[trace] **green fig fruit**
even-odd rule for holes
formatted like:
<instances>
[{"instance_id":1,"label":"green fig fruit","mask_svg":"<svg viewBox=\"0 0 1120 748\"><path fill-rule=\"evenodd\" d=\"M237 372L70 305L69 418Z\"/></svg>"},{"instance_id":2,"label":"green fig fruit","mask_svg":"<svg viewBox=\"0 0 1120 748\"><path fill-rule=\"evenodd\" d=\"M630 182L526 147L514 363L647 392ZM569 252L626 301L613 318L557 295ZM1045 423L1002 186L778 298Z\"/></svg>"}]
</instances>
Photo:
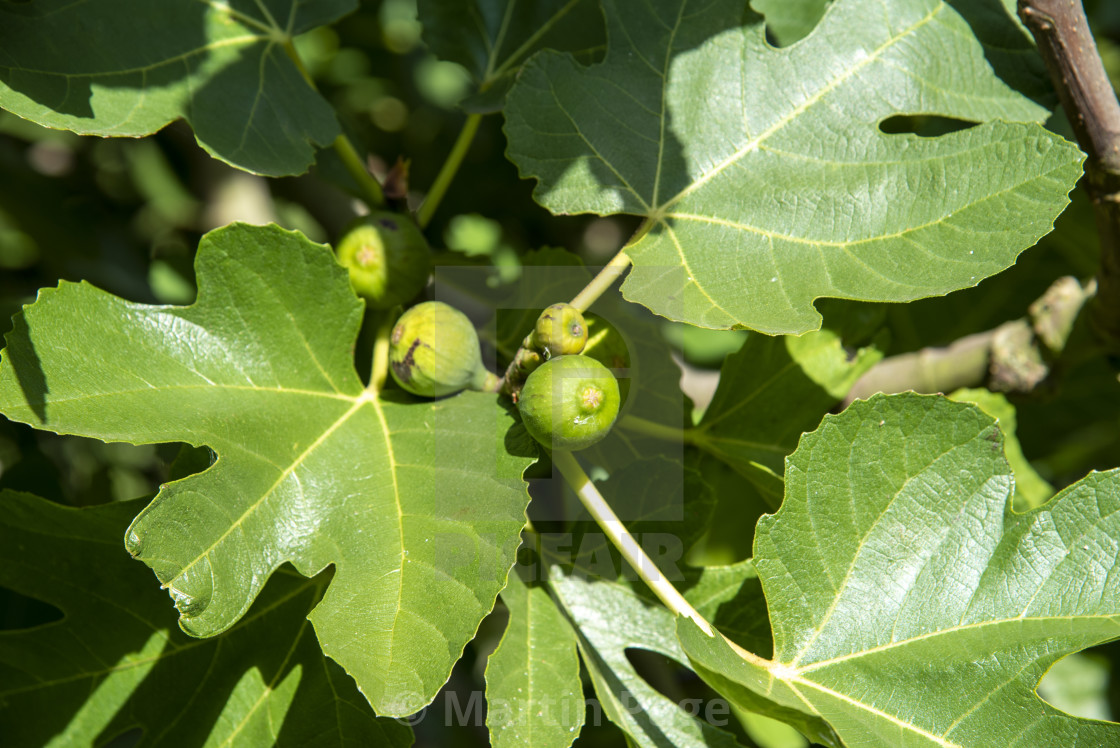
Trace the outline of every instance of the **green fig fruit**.
<instances>
[{"instance_id":1,"label":"green fig fruit","mask_svg":"<svg viewBox=\"0 0 1120 748\"><path fill-rule=\"evenodd\" d=\"M405 215L387 212L376 212L358 219L348 230L337 246L337 261L348 269L352 288L365 299L371 308L384 310L409 301L426 285L431 271L430 251L424 236L414 222Z\"/></svg>"},{"instance_id":2,"label":"green fig fruit","mask_svg":"<svg viewBox=\"0 0 1120 748\"><path fill-rule=\"evenodd\" d=\"M520 393L518 405L526 430L539 442L552 449L575 451L591 446L606 436L617 418L620 402L618 385L612 372L597 360L584 355L562 355L551 359L540 366L529 375Z\"/></svg>"},{"instance_id":3,"label":"green fig fruit","mask_svg":"<svg viewBox=\"0 0 1120 748\"><path fill-rule=\"evenodd\" d=\"M559 303L547 307L538 318L534 331L534 343L548 357L581 353L587 341L588 335L587 327L583 316L579 310L569 304Z\"/></svg>"},{"instance_id":4,"label":"green fig fruit","mask_svg":"<svg viewBox=\"0 0 1120 748\"><path fill-rule=\"evenodd\" d=\"M493 389L498 379L482 365L479 338L470 320L461 312L442 302L429 301L410 308L401 316L391 332L389 355L390 371L395 381L408 392L425 397L439 397L454 394L468 387L484 390Z\"/></svg>"}]
</instances>

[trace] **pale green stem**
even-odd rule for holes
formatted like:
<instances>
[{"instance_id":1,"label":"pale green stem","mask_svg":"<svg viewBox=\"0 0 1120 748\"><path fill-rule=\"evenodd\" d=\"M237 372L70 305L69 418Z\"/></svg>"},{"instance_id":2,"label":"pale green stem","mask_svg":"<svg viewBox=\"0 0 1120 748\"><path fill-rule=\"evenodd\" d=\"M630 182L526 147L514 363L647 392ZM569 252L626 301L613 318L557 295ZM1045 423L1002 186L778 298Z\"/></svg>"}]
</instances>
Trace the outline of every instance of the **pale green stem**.
<instances>
[{"instance_id":1,"label":"pale green stem","mask_svg":"<svg viewBox=\"0 0 1120 748\"><path fill-rule=\"evenodd\" d=\"M345 133L341 133L332 144L333 149L340 159L347 171L355 181L363 193L363 198L370 208L378 208L385 204L384 195L380 185L368 170L354 146ZM284 50L296 66L304 79L313 90L318 91L317 87L290 39L284 43Z\"/></svg>"},{"instance_id":2,"label":"pale green stem","mask_svg":"<svg viewBox=\"0 0 1120 748\"><path fill-rule=\"evenodd\" d=\"M347 171L357 183L362 192L363 199L373 210L386 204L381 186L369 171L352 143L346 135L342 132L333 143L332 147L342 162Z\"/></svg>"},{"instance_id":3,"label":"pale green stem","mask_svg":"<svg viewBox=\"0 0 1120 748\"><path fill-rule=\"evenodd\" d=\"M631 258L626 254L624 246L601 271L579 293L570 303L581 312L586 312L594 302L614 284L630 266Z\"/></svg>"},{"instance_id":4,"label":"pale green stem","mask_svg":"<svg viewBox=\"0 0 1120 748\"><path fill-rule=\"evenodd\" d=\"M623 275L633 262L625 250L639 241L650 229L655 224L648 216L630 239L611 260L579 293L570 303L574 307L584 312Z\"/></svg>"},{"instance_id":5,"label":"pale green stem","mask_svg":"<svg viewBox=\"0 0 1120 748\"><path fill-rule=\"evenodd\" d=\"M626 560L660 600L674 613L690 618L709 636L714 635L714 630L710 623L700 614L691 605L660 571L613 511L571 452L558 449L552 453L553 462L576 493L584 506Z\"/></svg>"},{"instance_id":6,"label":"pale green stem","mask_svg":"<svg viewBox=\"0 0 1120 748\"><path fill-rule=\"evenodd\" d=\"M374 345L370 381L367 389L375 393L380 392L384 386L388 374L389 360L390 339L396 315L388 311L379 321Z\"/></svg>"},{"instance_id":7,"label":"pale green stem","mask_svg":"<svg viewBox=\"0 0 1120 748\"><path fill-rule=\"evenodd\" d=\"M693 429L684 429L661 424L631 415L625 415L618 423L618 427L654 438L677 443L695 443L697 439Z\"/></svg>"},{"instance_id":8,"label":"pale green stem","mask_svg":"<svg viewBox=\"0 0 1120 748\"><path fill-rule=\"evenodd\" d=\"M421 228L425 228L431 220L455 176L472 143L480 124L482 118L482 114L471 114L467 119L458 137L417 214L417 222Z\"/></svg>"}]
</instances>

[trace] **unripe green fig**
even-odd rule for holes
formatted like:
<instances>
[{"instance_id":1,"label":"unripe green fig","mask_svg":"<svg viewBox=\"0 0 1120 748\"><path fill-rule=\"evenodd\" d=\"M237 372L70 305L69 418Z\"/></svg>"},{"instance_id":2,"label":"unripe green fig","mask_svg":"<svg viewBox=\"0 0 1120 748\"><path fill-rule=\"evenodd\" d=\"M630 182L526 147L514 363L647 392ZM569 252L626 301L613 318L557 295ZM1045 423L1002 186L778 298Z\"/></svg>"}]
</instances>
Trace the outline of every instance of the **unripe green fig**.
<instances>
[{"instance_id":1,"label":"unripe green fig","mask_svg":"<svg viewBox=\"0 0 1120 748\"><path fill-rule=\"evenodd\" d=\"M591 446L605 437L609 432L618 414L620 402L619 388L612 372L595 359L581 355L563 355L550 359L531 373L521 391L518 406L526 429L538 442L553 449L575 451Z\"/></svg>"},{"instance_id":2,"label":"unripe green fig","mask_svg":"<svg viewBox=\"0 0 1120 748\"><path fill-rule=\"evenodd\" d=\"M429 301L410 308L401 316L391 332L389 355L390 371L395 381L408 392L425 397L439 397L454 394L468 387L476 389L493 389L498 379L483 366L478 335L469 319L461 312L442 302Z\"/></svg>"},{"instance_id":3,"label":"unripe green fig","mask_svg":"<svg viewBox=\"0 0 1120 748\"><path fill-rule=\"evenodd\" d=\"M581 353L587 341L588 333L584 317L578 309L566 303L558 303L547 307L538 318L534 331L534 341L538 348L548 357Z\"/></svg>"},{"instance_id":4,"label":"unripe green fig","mask_svg":"<svg viewBox=\"0 0 1120 748\"><path fill-rule=\"evenodd\" d=\"M431 270L430 250L424 237L414 222L407 216L389 212L376 212L358 219L348 230L337 246L337 261L348 269L352 288L374 309L388 309L412 299L426 284Z\"/></svg>"}]
</instances>

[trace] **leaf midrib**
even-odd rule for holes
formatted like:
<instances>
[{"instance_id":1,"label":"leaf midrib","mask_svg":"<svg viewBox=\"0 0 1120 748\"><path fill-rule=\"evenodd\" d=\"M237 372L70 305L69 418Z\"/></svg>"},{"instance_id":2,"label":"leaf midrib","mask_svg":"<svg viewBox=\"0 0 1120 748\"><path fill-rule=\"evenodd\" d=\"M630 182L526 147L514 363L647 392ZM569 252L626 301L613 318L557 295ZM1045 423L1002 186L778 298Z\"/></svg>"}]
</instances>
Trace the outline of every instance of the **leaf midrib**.
<instances>
[{"instance_id":1,"label":"leaf midrib","mask_svg":"<svg viewBox=\"0 0 1120 748\"><path fill-rule=\"evenodd\" d=\"M397 599L393 614L393 623L389 630L388 655L388 662L393 663L393 652L400 627L398 623L403 607L403 595L406 545L403 528L404 522L404 513L398 479L398 465L390 436L391 432L384 411L375 395L369 400L378 418L384 439L393 483L393 495L397 516L398 539L400 550Z\"/></svg>"},{"instance_id":2,"label":"leaf midrib","mask_svg":"<svg viewBox=\"0 0 1120 748\"><path fill-rule=\"evenodd\" d=\"M354 396L337 392L256 386L203 383L187 385L161 385L152 387L87 394L73 397L52 397L35 401L25 400L28 406L41 405L49 406L64 403L82 402L99 398L122 396L145 393L160 393L170 390L227 390L261 392L308 397L318 397L345 401L353 403L362 399L362 395Z\"/></svg>"},{"instance_id":3,"label":"leaf midrib","mask_svg":"<svg viewBox=\"0 0 1120 748\"><path fill-rule=\"evenodd\" d=\"M813 702L804 695L795 687L794 683L806 686L889 722L903 729L927 739L935 744L944 748L967 748L959 744L951 742L942 737L850 697L846 695L813 682L798 678L787 682L791 688L806 704L814 709L819 715L819 710Z\"/></svg>"},{"instance_id":4,"label":"leaf midrib","mask_svg":"<svg viewBox=\"0 0 1120 748\"><path fill-rule=\"evenodd\" d=\"M832 578L830 569L826 569L826 575L833 590L833 598L821 619L812 629L812 635L798 650L789 667L798 668L801 659L813 646L821 636L840 604L852 580L852 576L872 535L878 528L883 519L890 514L895 505L895 501L916 481L925 477L930 470L948 456L966 445L969 440L976 437L978 433L972 433L968 439L951 445L929 459L922 465L913 469L912 473L893 492L889 501L885 502L882 509L868 526L854 549L843 579L837 584ZM808 511L808 498L804 510L809 521L809 526L815 536L819 536L814 520L813 513ZM848 479L848 492L854 497L856 493L852 480ZM853 451L849 451L847 463L849 474L852 468ZM967 499L962 501L958 511L963 512L968 503Z\"/></svg>"}]
</instances>

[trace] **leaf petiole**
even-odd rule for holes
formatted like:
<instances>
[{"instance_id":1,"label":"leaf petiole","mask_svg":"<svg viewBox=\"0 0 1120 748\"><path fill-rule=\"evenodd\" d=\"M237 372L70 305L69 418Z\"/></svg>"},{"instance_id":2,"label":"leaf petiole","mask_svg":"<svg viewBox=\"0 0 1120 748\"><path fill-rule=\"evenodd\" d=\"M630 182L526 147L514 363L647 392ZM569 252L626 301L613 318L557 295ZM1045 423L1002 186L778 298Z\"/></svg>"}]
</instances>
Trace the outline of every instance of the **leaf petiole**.
<instances>
[{"instance_id":1,"label":"leaf petiole","mask_svg":"<svg viewBox=\"0 0 1120 748\"><path fill-rule=\"evenodd\" d=\"M656 566L614 512L570 451L557 450L552 453L553 462L576 493L581 502L625 559L660 600L674 613L690 618L709 636L715 636L713 627L681 594Z\"/></svg>"},{"instance_id":2,"label":"leaf petiole","mask_svg":"<svg viewBox=\"0 0 1120 748\"><path fill-rule=\"evenodd\" d=\"M581 312L586 312L595 301L620 278L629 267L632 261L626 253L625 245L576 296L570 303ZM638 236L645 233L640 228Z\"/></svg>"},{"instance_id":3,"label":"leaf petiole","mask_svg":"<svg viewBox=\"0 0 1120 748\"><path fill-rule=\"evenodd\" d=\"M482 118L482 114L471 114L467 118L453 147L429 191L427 196L417 213L417 222L421 228L425 228L431 220L441 201L447 191L474 139Z\"/></svg>"},{"instance_id":4,"label":"leaf petiole","mask_svg":"<svg viewBox=\"0 0 1120 748\"><path fill-rule=\"evenodd\" d=\"M698 437L695 429L684 429L658 423L632 415L625 415L618 421L618 427L650 437L681 444L697 444L703 440Z\"/></svg>"},{"instance_id":5,"label":"leaf petiole","mask_svg":"<svg viewBox=\"0 0 1120 748\"><path fill-rule=\"evenodd\" d=\"M366 167L349 137L344 132L339 134L332 144L333 149L350 175L356 182L362 193L362 198L370 208L377 208L385 205L385 198L380 185ZM313 90L318 91L313 79L310 75L290 38L283 45L285 52L295 65L306 82Z\"/></svg>"},{"instance_id":6,"label":"leaf petiole","mask_svg":"<svg viewBox=\"0 0 1120 748\"><path fill-rule=\"evenodd\" d=\"M571 305L583 313L624 274L631 264L631 260L625 250L646 234L653 223L647 218L639 227L633 236L583 289L572 300ZM520 359L531 346L531 337L526 337L513 358L510 368L500 382L499 389L508 392L519 390L520 381L512 382L508 379L519 363Z\"/></svg>"},{"instance_id":7,"label":"leaf petiole","mask_svg":"<svg viewBox=\"0 0 1120 748\"><path fill-rule=\"evenodd\" d=\"M384 385L388 374L390 340L394 322L397 315L392 311L385 313L378 321L378 326L374 345L370 379L367 390L374 393L380 392Z\"/></svg>"},{"instance_id":8,"label":"leaf petiole","mask_svg":"<svg viewBox=\"0 0 1120 748\"><path fill-rule=\"evenodd\" d=\"M346 134L342 132L332 144L332 148L339 157L347 171L356 182L362 191L362 199L372 208L377 208L385 205L384 195L380 185L366 167L355 147Z\"/></svg>"}]
</instances>

